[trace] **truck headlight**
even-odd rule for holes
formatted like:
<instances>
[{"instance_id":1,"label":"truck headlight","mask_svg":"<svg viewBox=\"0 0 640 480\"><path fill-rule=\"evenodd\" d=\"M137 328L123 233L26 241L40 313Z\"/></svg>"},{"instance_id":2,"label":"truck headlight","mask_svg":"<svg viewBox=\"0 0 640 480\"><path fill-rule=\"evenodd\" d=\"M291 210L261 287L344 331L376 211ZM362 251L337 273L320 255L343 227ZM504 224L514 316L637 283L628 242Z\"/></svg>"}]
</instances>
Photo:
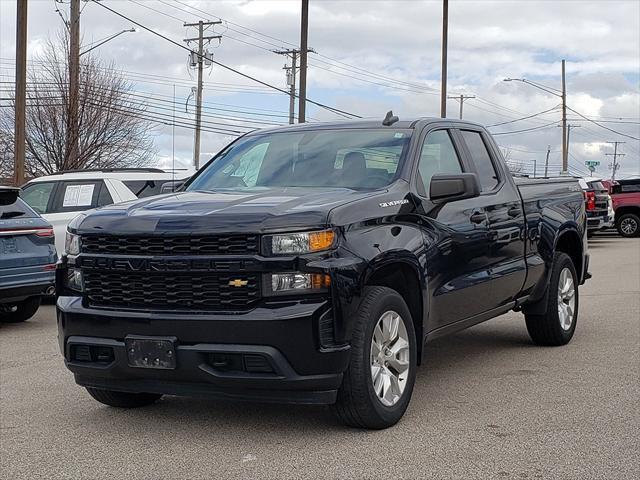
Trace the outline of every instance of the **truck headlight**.
<instances>
[{"instance_id":1,"label":"truck headlight","mask_svg":"<svg viewBox=\"0 0 640 480\"><path fill-rule=\"evenodd\" d=\"M67 255L77 255L80 253L81 243L81 239L79 235L71 233L72 232L67 231L65 241L65 249L64 253Z\"/></svg>"},{"instance_id":2,"label":"truck headlight","mask_svg":"<svg viewBox=\"0 0 640 480\"><path fill-rule=\"evenodd\" d=\"M84 288L83 276L81 270L74 268L69 268L66 273L65 284L67 288L75 291L82 292Z\"/></svg>"},{"instance_id":3,"label":"truck headlight","mask_svg":"<svg viewBox=\"0 0 640 480\"><path fill-rule=\"evenodd\" d=\"M265 253L268 255L282 255L301 254L317 252L327 250L334 246L335 238L335 234L334 230L329 229L318 231L268 235L264 237Z\"/></svg>"},{"instance_id":4,"label":"truck headlight","mask_svg":"<svg viewBox=\"0 0 640 480\"><path fill-rule=\"evenodd\" d=\"M310 293L322 293L328 291L331 282L328 274L307 273L291 272L289 273L279 273L267 275L267 281L265 281L266 295L280 295Z\"/></svg>"}]
</instances>

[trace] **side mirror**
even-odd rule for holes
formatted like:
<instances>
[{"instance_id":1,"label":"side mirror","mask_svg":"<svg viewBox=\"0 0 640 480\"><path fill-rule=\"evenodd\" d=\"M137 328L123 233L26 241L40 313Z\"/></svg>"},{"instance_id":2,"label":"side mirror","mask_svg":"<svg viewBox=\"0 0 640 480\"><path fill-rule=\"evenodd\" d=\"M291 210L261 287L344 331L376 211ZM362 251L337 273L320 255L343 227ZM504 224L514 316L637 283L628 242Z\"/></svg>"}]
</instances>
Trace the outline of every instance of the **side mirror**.
<instances>
[{"instance_id":1,"label":"side mirror","mask_svg":"<svg viewBox=\"0 0 640 480\"><path fill-rule=\"evenodd\" d=\"M437 174L432 177L430 183L430 190L429 195L431 200L435 203L442 203L480 196L480 185L476 173L462 173L460 174Z\"/></svg>"}]
</instances>

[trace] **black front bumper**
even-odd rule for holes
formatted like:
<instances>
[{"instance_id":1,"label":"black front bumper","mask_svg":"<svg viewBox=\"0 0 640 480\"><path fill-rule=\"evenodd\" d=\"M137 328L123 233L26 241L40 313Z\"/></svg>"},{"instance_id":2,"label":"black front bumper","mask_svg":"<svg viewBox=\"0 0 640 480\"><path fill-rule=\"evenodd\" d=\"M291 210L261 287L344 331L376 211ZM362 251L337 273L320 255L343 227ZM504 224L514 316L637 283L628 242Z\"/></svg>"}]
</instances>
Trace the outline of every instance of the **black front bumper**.
<instances>
[{"instance_id":1,"label":"black front bumper","mask_svg":"<svg viewBox=\"0 0 640 480\"><path fill-rule=\"evenodd\" d=\"M80 297L59 297L57 304L59 339L67 367L73 372L77 383L84 386L120 391L160 393L179 395L208 395L222 398L309 404L329 404L334 402L349 360L349 346L322 348L319 339L319 318L329 310L328 301L321 299L274 304L235 314L199 314L114 311L83 307ZM129 335L176 338L176 368L167 370L130 367L124 340ZM221 367L214 359L221 356L240 358L263 358L268 371L249 371L245 369ZM114 355L105 362L80 360L72 355L72 346L106 347Z\"/></svg>"}]
</instances>

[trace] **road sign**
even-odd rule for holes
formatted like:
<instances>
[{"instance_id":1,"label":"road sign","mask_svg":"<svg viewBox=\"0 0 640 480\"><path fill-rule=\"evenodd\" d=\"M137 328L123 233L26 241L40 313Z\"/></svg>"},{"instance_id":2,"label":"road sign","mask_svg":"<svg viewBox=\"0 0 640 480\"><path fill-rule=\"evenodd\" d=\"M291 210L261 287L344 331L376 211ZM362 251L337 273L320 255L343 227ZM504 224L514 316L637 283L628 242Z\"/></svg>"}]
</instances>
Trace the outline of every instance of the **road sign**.
<instances>
[{"instance_id":1,"label":"road sign","mask_svg":"<svg viewBox=\"0 0 640 480\"><path fill-rule=\"evenodd\" d=\"M584 162L587 167L595 167L600 165L600 161L588 160Z\"/></svg>"}]
</instances>

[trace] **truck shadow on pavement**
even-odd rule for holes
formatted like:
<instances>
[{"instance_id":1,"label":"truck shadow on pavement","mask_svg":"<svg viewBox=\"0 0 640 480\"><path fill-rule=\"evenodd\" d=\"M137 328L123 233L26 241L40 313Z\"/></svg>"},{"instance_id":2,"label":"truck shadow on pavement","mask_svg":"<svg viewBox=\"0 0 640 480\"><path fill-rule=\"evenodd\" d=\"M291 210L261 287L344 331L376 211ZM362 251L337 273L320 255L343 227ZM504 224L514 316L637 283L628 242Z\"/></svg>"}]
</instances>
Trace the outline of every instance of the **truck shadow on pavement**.
<instances>
[{"instance_id":1,"label":"truck shadow on pavement","mask_svg":"<svg viewBox=\"0 0 640 480\"><path fill-rule=\"evenodd\" d=\"M122 410L99 406L85 413L87 421L97 420L96 416L106 416L102 420L109 423L123 422L138 432L137 423L142 432L150 425L163 425L181 431L198 431L205 438L250 429L252 435L262 432L266 435L274 431L302 437L312 432L321 434L331 430L347 432L359 431L339 425L328 407L320 406L290 405L219 400L203 397L184 397L166 396L152 406L131 410ZM439 396L446 395L430 387L433 382L448 381L455 382L460 375L474 375L474 371L486 362L501 363L501 356L505 358L504 375L522 375L534 372L527 370L514 371L508 360L513 350L526 350L537 348L530 341L522 325L509 329L517 320L505 324L475 327L446 338L440 339L427 345L423 364L418 370L412 401L413 405L425 405L440 402Z\"/></svg>"}]
</instances>

